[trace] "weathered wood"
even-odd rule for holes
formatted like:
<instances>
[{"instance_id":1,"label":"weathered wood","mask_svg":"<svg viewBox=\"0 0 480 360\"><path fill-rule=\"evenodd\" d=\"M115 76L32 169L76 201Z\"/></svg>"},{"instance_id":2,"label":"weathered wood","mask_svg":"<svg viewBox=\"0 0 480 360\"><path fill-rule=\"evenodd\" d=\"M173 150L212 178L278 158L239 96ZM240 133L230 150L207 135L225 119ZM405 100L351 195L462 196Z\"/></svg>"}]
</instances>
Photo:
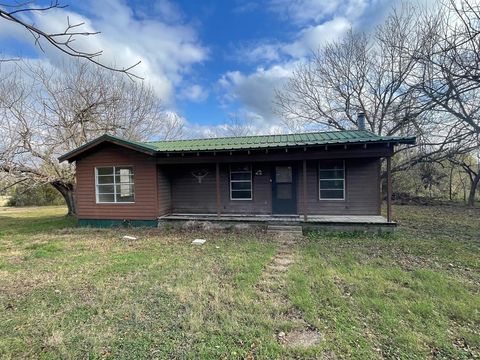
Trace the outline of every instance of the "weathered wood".
<instances>
[{"instance_id":1,"label":"weathered wood","mask_svg":"<svg viewBox=\"0 0 480 360\"><path fill-rule=\"evenodd\" d=\"M387 157L387 221L390 222L392 221L392 187L391 166L391 157Z\"/></svg>"},{"instance_id":2,"label":"weathered wood","mask_svg":"<svg viewBox=\"0 0 480 360\"><path fill-rule=\"evenodd\" d=\"M303 205L304 221L306 222L308 219L308 196L307 177L307 162L304 158L303 163Z\"/></svg>"},{"instance_id":3,"label":"weathered wood","mask_svg":"<svg viewBox=\"0 0 480 360\"><path fill-rule=\"evenodd\" d=\"M249 155L245 152L236 152L231 155L223 152L217 152L215 156L208 154L201 154L198 156L195 154L173 154L169 157L159 155L157 158L157 163L162 164L194 164L203 163L205 164L241 162L266 162L289 161L317 160L324 159L341 159L374 158L387 157L392 155L392 147L387 147L384 145L372 145L365 149L362 146L350 147L346 150L342 148L333 149L329 146L328 150L320 149L308 149L308 151L298 150L291 150L287 153L280 151L271 150L267 153L254 151Z\"/></svg>"},{"instance_id":4,"label":"weathered wood","mask_svg":"<svg viewBox=\"0 0 480 360\"><path fill-rule=\"evenodd\" d=\"M216 166L216 198L217 216L220 217L221 215L221 203L220 184L220 165L217 161Z\"/></svg>"}]
</instances>

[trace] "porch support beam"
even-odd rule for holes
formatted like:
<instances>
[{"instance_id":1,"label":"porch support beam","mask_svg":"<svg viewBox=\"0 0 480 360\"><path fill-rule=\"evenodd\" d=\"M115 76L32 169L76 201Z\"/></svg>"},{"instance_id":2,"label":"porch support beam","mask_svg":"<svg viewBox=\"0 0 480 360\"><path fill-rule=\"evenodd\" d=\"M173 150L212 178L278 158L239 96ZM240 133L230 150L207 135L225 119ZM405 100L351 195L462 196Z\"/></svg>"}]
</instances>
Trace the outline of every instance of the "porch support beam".
<instances>
[{"instance_id":1,"label":"porch support beam","mask_svg":"<svg viewBox=\"0 0 480 360\"><path fill-rule=\"evenodd\" d=\"M386 158L387 176L387 221L390 222L392 221L392 187L391 166L391 158L390 156Z\"/></svg>"},{"instance_id":2,"label":"porch support beam","mask_svg":"<svg viewBox=\"0 0 480 360\"><path fill-rule=\"evenodd\" d=\"M304 221L307 222L308 218L308 200L307 181L307 161L305 158L303 161L303 177L302 175L303 181L303 205Z\"/></svg>"},{"instance_id":3,"label":"porch support beam","mask_svg":"<svg viewBox=\"0 0 480 360\"><path fill-rule=\"evenodd\" d=\"M216 198L217 216L220 217L221 215L221 206L220 187L220 166L218 162L216 162Z\"/></svg>"}]
</instances>

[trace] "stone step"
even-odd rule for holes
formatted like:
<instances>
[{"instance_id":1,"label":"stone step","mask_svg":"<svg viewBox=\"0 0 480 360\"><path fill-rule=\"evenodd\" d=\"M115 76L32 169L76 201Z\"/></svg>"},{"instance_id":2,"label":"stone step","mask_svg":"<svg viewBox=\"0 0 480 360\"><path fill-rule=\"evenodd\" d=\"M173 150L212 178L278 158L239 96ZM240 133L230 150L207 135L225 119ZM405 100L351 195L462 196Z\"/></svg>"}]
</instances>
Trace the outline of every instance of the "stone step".
<instances>
[{"instance_id":1,"label":"stone step","mask_svg":"<svg viewBox=\"0 0 480 360\"><path fill-rule=\"evenodd\" d=\"M293 225L269 225L267 229L267 233L270 234L282 234L297 235L301 236L303 232L302 233L302 228L301 226Z\"/></svg>"},{"instance_id":2,"label":"stone step","mask_svg":"<svg viewBox=\"0 0 480 360\"><path fill-rule=\"evenodd\" d=\"M268 225L268 230L275 230L284 231L282 230L289 231L302 231L302 226L296 225Z\"/></svg>"}]
</instances>

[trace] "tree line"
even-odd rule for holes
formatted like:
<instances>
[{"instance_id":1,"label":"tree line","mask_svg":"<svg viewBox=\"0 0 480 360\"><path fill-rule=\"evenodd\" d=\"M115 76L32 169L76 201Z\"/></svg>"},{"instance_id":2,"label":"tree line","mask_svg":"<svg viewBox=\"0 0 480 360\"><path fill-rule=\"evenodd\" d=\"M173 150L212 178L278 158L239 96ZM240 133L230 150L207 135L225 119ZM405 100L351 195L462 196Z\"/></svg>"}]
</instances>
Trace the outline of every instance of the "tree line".
<instances>
[{"instance_id":1,"label":"tree line","mask_svg":"<svg viewBox=\"0 0 480 360\"><path fill-rule=\"evenodd\" d=\"M465 196L468 204L473 206L480 178L480 5L471 0L449 0L428 8L406 3L392 11L385 21L369 33L350 31L338 40L323 45L312 53L311 57L294 71L290 80L283 88L277 89L274 107L286 126L293 130L303 129L342 130L357 128L357 114L363 111L368 130L380 135L417 135L417 145L397 148L393 169L398 187L421 195L447 191L450 198ZM54 67L44 62L0 61L0 192L49 185L58 191L67 203L69 214L75 214L75 169L73 164L58 164L57 157L104 133L108 133L134 140L143 140L159 136L165 139L181 137L183 123L179 117L165 112L153 89L142 81L133 81L129 69L110 69L97 63L95 54L85 54L90 63L77 60ZM39 29L34 32L37 44L41 37L57 41L56 45L71 50L72 39L83 34L69 24L64 34L48 34ZM251 133L251 126L235 117L227 130L240 134ZM16 4L15 10L0 13L0 17L13 23L21 5ZM34 27L22 21L18 26ZM50 11L50 6L37 11ZM58 2L52 2L54 8L60 6Z\"/></svg>"},{"instance_id":2,"label":"tree line","mask_svg":"<svg viewBox=\"0 0 480 360\"><path fill-rule=\"evenodd\" d=\"M293 129L306 128L343 130L357 128L357 112L364 112L367 129L379 135L417 135L417 145L413 147L400 147L397 151L393 171L398 173L407 171L413 166L428 163L442 164L446 161L464 170L470 183L468 203L473 206L480 177L479 165L480 129L480 9L478 2L469 0L459 1L452 0L441 3L430 9L407 3L392 11L385 21L371 33L351 31L338 40L322 46L312 54L311 60L299 66L288 83L276 92L275 108L284 121L285 125Z\"/></svg>"}]
</instances>

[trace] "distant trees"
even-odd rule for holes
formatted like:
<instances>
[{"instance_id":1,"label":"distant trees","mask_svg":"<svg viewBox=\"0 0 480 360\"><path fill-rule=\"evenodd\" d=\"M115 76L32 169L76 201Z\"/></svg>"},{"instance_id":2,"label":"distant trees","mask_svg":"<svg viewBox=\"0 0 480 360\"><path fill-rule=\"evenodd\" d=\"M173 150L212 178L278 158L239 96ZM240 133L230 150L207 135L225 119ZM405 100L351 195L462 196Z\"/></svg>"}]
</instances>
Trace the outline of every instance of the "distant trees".
<instances>
[{"instance_id":1,"label":"distant trees","mask_svg":"<svg viewBox=\"0 0 480 360\"><path fill-rule=\"evenodd\" d=\"M74 166L70 164L59 164L57 157L104 133L108 133L134 140L142 140L163 134L167 137L176 135L183 125L174 119L166 118L161 105L151 88L140 82L133 82L115 73L84 63L76 62L59 68L52 68L44 64L9 64L7 70L5 62L0 69L0 135L0 174L12 184L27 181L37 184L49 184L62 194L68 206L68 212L71 216L76 212L74 198Z\"/></svg>"},{"instance_id":2,"label":"distant trees","mask_svg":"<svg viewBox=\"0 0 480 360\"><path fill-rule=\"evenodd\" d=\"M480 145L480 5L470 0L458 2L451 0L427 11L413 5L405 5L395 11L370 35L351 31L338 41L321 46L306 64L299 66L288 83L276 92L276 105L287 126L294 128L301 126L328 129L345 129L356 128L357 112L364 112L367 129L381 135L415 134L419 140L415 148L400 148L393 171L401 171L425 162L439 162L467 154L478 156ZM469 203L473 204L477 184L474 173Z\"/></svg>"}]
</instances>

